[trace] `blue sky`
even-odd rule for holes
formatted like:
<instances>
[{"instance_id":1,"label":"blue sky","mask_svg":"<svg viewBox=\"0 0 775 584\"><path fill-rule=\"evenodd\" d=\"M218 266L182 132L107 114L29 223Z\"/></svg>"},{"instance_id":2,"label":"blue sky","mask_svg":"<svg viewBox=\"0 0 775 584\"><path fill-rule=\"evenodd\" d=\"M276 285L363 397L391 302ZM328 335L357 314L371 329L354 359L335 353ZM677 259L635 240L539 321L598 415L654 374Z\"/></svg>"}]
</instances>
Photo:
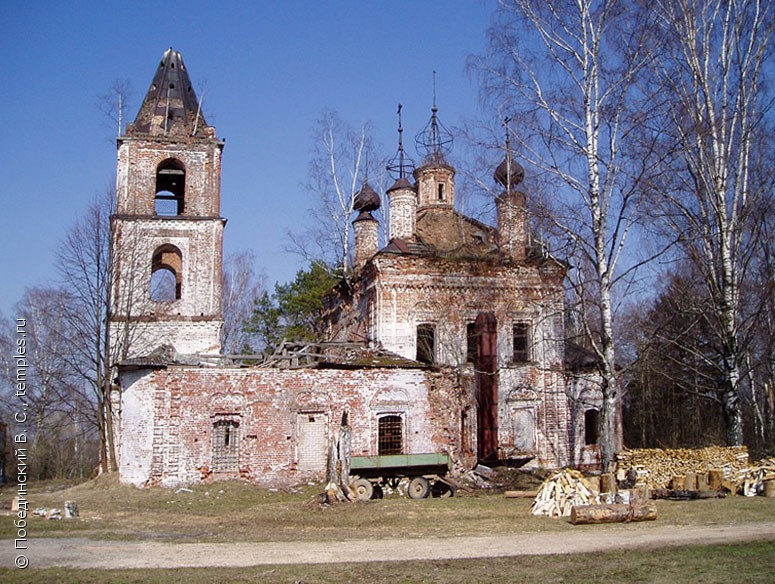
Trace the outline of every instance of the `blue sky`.
<instances>
[{"instance_id":1,"label":"blue sky","mask_svg":"<svg viewBox=\"0 0 775 584\"><path fill-rule=\"evenodd\" d=\"M54 283L53 254L65 231L94 198L113 182L115 170L115 133L95 103L118 78L132 81L132 120L166 47L181 51L196 90L203 99L207 120L226 141L222 182L222 215L229 219L225 234L225 253L250 247L257 254L257 270L266 272L269 283L288 280L303 265L300 259L283 251L284 233L300 224L311 201L300 185L306 181L314 122L324 108L336 109L344 120L355 126L371 121L382 154L395 152L396 104L402 102L407 142L414 157L413 138L429 119L432 96L432 71L436 69L439 114L448 129L478 115L478 93L475 80L465 72L466 56L484 51L486 29L495 3L491 0L427 1L285 1L240 2L31 2L0 5L4 33L0 37L0 169L0 196L5 210L0 221L0 310L8 316L25 287Z\"/></svg>"}]
</instances>

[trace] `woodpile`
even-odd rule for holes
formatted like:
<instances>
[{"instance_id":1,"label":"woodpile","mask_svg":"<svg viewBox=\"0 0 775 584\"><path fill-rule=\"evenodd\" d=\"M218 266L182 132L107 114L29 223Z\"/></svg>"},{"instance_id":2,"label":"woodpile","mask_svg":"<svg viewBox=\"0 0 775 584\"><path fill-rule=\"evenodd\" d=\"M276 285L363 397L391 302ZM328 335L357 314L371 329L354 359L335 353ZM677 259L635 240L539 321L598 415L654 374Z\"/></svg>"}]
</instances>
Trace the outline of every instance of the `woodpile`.
<instances>
[{"instance_id":1,"label":"woodpile","mask_svg":"<svg viewBox=\"0 0 775 584\"><path fill-rule=\"evenodd\" d=\"M765 495L770 497L775 496L773 485L775 485L775 458L769 458L761 461L755 465L741 471L738 476L738 480L742 487L742 493L747 496Z\"/></svg>"},{"instance_id":2,"label":"woodpile","mask_svg":"<svg viewBox=\"0 0 775 584\"><path fill-rule=\"evenodd\" d=\"M748 453L746 447L719 447L715 446L699 449L639 449L623 450L618 456L618 472L624 476L635 473L639 482L645 482L652 489L670 489L673 477L683 477L694 483L708 476L709 470L722 471L725 478L734 482L742 471L748 467ZM692 486L695 490L703 485ZM691 488L684 483L684 488Z\"/></svg>"},{"instance_id":3,"label":"woodpile","mask_svg":"<svg viewBox=\"0 0 775 584\"><path fill-rule=\"evenodd\" d=\"M590 489L581 472L573 470L563 470L549 477L540 488L531 507L531 513L536 516L541 515L561 517L569 517L574 505L591 505L600 503L600 498L598 493Z\"/></svg>"}]
</instances>

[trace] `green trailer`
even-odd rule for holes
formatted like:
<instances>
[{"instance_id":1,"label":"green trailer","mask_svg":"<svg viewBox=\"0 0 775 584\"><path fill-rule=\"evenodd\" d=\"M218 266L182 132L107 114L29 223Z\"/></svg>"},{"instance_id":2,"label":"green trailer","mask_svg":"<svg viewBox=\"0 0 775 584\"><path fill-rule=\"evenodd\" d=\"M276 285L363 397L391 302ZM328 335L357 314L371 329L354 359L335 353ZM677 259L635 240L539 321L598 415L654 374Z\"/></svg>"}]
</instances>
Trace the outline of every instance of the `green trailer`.
<instances>
[{"instance_id":1,"label":"green trailer","mask_svg":"<svg viewBox=\"0 0 775 584\"><path fill-rule=\"evenodd\" d=\"M351 461L351 474L354 478L352 486L359 499L366 500L373 498L381 498L385 487L396 489L401 479L409 479L407 494L412 499L426 498L430 495L439 496L453 496L455 486L445 477L450 467L450 460L448 454L430 453L416 454L383 455L373 456L352 456Z\"/></svg>"}]
</instances>

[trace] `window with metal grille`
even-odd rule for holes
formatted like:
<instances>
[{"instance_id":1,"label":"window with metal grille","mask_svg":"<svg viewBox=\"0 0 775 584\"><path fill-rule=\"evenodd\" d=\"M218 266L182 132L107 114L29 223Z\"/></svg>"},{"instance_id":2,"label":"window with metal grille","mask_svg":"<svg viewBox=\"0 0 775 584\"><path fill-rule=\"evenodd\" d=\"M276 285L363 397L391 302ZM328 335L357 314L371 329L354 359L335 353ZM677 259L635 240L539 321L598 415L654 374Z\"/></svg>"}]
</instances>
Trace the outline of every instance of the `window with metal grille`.
<instances>
[{"instance_id":1,"label":"window with metal grille","mask_svg":"<svg viewBox=\"0 0 775 584\"><path fill-rule=\"evenodd\" d=\"M590 409L584 412L585 432L585 445L593 445L598 443L599 435L599 411L595 409Z\"/></svg>"},{"instance_id":2,"label":"window with metal grille","mask_svg":"<svg viewBox=\"0 0 775 584\"><path fill-rule=\"evenodd\" d=\"M212 468L213 472L234 472L239 470L239 426L238 422L230 420L223 420L213 423L212 444Z\"/></svg>"},{"instance_id":3,"label":"window with metal grille","mask_svg":"<svg viewBox=\"0 0 775 584\"><path fill-rule=\"evenodd\" d=\"M416 361L430 364L435 362L435 329L433 324L422 324L417 326L416 351Z\"/></svg>"},{"instance_id":4,"label":"window with metal grille","mask_svg":"<svg viewBox=\"0 0 775 584\"><path fill-rule=\"evenodd\" d=\"M516 363L522 363L530 361L530 323L526 322L515 322L513 325L513 361Z\"/></svg>"},{"instance_id":5,"label":"window with metal grille","mask_svg":"<svg viewBox=\"0 0 775 584\"><path fill-rule=\"evenodd\" d=\"M401 415L389 415L379 418L378 423L378 455L384 455L403 454L403 421Z\"/></svg>"}]
</instances>

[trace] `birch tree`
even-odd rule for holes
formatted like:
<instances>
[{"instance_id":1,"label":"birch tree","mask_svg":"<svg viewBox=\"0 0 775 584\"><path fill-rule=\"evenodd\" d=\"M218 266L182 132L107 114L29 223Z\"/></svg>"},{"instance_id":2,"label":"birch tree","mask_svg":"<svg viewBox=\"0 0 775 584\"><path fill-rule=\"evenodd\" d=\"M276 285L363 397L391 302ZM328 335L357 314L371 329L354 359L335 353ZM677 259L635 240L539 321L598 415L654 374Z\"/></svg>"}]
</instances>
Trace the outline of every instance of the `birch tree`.
<instances>
[{"instance_id":1,"label":"birch tree","mask_svg":"<svg viewBox=\"0 0 775 584\"><path fill-rule=\"evenodd\" d=\"M309 181L304 186L313 198L312 205L309 211L312 222L303 232L292 232L288 234L290 241L289 250L297 253L309 262L324 261L327 265L348 274L352 267L351 249L352 245L352 230L351 225L354 199L367 173L367 166L375 162L369 124L363 124L356 130L342 120L337 111L325 110L317 121L313 133L313 151L309 166Z\"/></svg>"},{"instance_id":2,"label":"birch tree","mask_svg":"<svg viewBox=\"0 0 775 584\"><path fill-rule=\"evenodd\" d=\"M528 169L547 184L548 215L556 243L563 245L555 251L573 264L568 277L585 338L597 356L601 368L603 403L600 419L600 448L604 468L614 460L618 444L617 418L621 400L616 361L614 289L638 263L627 263L626 245L638 218L638 179L646 173L646 159L634 160L625 157L637 118L632 111L646 111L643 103L637 103L634 82L651 57L644 39L648 27L640 19L643 15L628 9L629 4L615 1L581 0L572 3L553 1L501 0L489 36L489 53L474 63L482 77L484 98L500 112L514 117L515 157L527 163Z\"/></svg>"},{"instance_id":3,"label":"birch tree","mask_svg":"<svg viewBox=\"0 0 775 584\"><path fill-rule=\"evenodd\" d=\"M98 96L96 104L99 110L106 116L108 123L116 129L116 134L110 136L111 141L115 140L115 137L123 134L126 121L129 109L129 104L133 93L130 80L124 79L116 79L106 93Z\"/></svg>"},{"instance_id":4,"label":"birch tree","mask_svg":"<svg viewBox=\"0 0 775 584\"><path fill-rule=\"evenodd\" d=\"M714 328L720 353L717 367L723 384L722 396L728 445L743 444L743 420L741 404L746 346L752 320L746 318L745 298L741 295L747 271L756 249L763 198L772 197L771 185L752 169L757 147L771 103L766 100L765 73L771 54L771 41L775 17L771 2L764 0L657 0L653 7L662 52L653 69L661 94L665 97L661 126L664 140L672 153L662 161L666 180L658 190L663 207L659 218L679 237L682 248L701 274L713 307Z\"/></svg>"},{"instance_id":5,"label":"birch tree","mask_svg":"<svg viewBox=\"0 0 775 584\"><path fill-rule=\"evenodd\" d=\"M252 342L251 333L246 330L246 324L250 319L255 306L262 294L264 287L264 275L256 276L254 267L255 257L251 251L241 251L230 255L225 263L223 272L222 305L224 324L222 331L222 345L224 354L248 353L256 349Z\"/></svg>"}]
</instances>

